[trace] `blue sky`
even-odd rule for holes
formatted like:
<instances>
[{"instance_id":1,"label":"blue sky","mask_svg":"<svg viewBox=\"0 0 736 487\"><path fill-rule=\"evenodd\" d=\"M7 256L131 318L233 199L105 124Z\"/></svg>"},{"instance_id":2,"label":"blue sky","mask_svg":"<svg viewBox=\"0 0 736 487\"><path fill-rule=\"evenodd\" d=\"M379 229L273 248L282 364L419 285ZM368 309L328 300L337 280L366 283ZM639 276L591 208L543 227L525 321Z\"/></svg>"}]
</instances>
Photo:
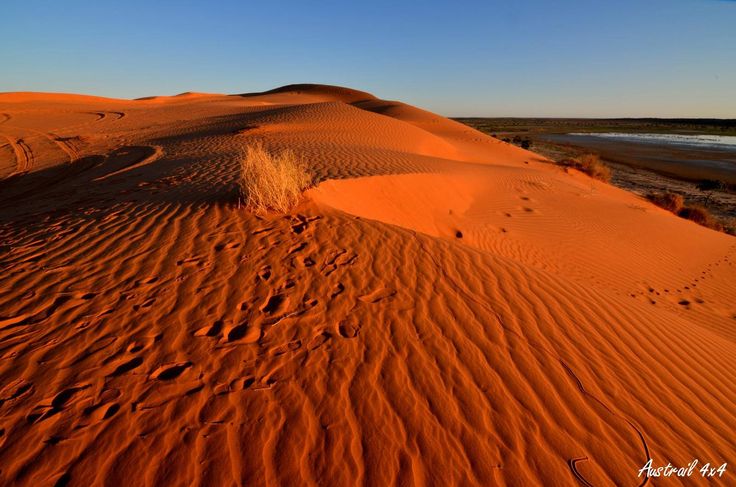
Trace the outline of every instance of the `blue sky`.
<instances>
[{"instance_id":1,"label":"blue sky","mask_svg":"<svg viewBox=\"0 0 736 487\"><path fill-rule=\"evenodd\" d=\"M193 91L232 93L260 91L291 83L312 82L343 85L369 91L383 98L402 100L449 116L680 116L736 118L736 2L719 0L625 0L616 2L584 0L498 2L492 1L307 1L69 1L3 0L0 18L0 91L44 91L81 93L128 98Z\"/></svg>"}]
</instances>

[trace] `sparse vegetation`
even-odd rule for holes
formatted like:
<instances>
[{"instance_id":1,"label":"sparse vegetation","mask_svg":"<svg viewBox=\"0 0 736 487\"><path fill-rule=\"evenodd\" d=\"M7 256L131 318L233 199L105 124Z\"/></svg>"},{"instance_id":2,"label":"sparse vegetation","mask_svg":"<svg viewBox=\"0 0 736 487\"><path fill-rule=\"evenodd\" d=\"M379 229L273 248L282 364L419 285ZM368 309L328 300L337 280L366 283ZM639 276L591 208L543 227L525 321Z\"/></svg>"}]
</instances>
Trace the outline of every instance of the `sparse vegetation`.
<instances>
[{"instance_id":1,"label":"sparse vegetation","mask_svg":"<svg viewBox=\"0 0 736 487\"><path fill-rule=\"evenodd\" d=\"M700 225L719 231L723 231L723 226L715 220L708 210L704 207L699 205L695 205L691 206L687 206L683 208L677 213L680 217L688 219Z\"/></svg>"},{"instance_id":2,"label":"sparse vegetation","mask_svg":"<svg viewBox=\"0 0 736 487\"><path fill-rule=\"evenodd\" d=\"M532 144L531 140L528 138L523 138L517 135L513 139L509 138L503 138L502 141L516 145L524 149L529 150ZM492 134L494 138L500 138L496 134Z\"/></svg>"},{"instance_id":3,"label":"sparse vegetation","mask_svg":"<svg viewBox=\"0 0 736 487\"><path fill-rule=\"evenodd\" d=\"M708 205L714 191L727 191L727 185L725 182L717 180L706 179L702 180L695 185L697 189L704 193L705 197L705 205Z\"/></svg>"},{"instance_id":4,"label":"sparse vegetation","mask_svg":"<svg viewBox=\"0 0 736 487\"><path fill-rule=\"evenodd\" d=\"M567 167L572 167L587 174L592 177L601 181L608 182L611 178L611 173L610 168L603 163L597 154L585 154L573 159L565 159L557 163Z\"/></svg>"},{"instance_id":5,"label":"sparse vegetation","mask_svg":"<svg viewBox=\"0 0 736 487\"><path fill-rule=\"evenodd\" d=\"M732 229L725 227L713 217L706 207L699 205L686 205L682 196L678 194L669 192L662 193L651 193L647 194L647 198L655 204L683 218L688 219L703 226L719 231L724 231L727 233L733 233Z\"/></svg>"},{"instance_id":6,"label":"sparse vegetation","mask_svg":"<svg viewBox=\"0 0 736 487\"><path fill-rule=\"evenodd\" d=\"M561 166L572 167L591 174L599 164L582 162L591 150L583 145L549 139L547 135L608 132L639 133L736 135L736 120L674 119L546 119L478 118L465 118L457 120L505 142L520 145L525 140L529 140L534 151ZM736 207L733 203L736 192L736 182L729 179L719 180L720 174L704 170L700 180L694 182L686 170L681 173L659 172L656 164L650 164L644 159L632 157L624 147L606 152L612 163L608 169L616 171L613 184L638 194L644 194L656 204L676 214L684 208L699 203L706 209L714 228L721 228L723 232L736 235ZM702 212L686 210L683 214L705 222L709 227L708 218L703 218ZM604 174L596 176L607 181L609 171L604 169ZM661 193L674 192L669 196ZM682 195L682 203L677 196ZM697 153L695 149L687 152Z\"/></svg>"},{"instance_id":7,"label":"sparse vegetation","mask_svg":"<svg viewBox=\"0 0 736 487\"><path fill-rule=\"evenodd\" d=\"M308 171L304 162L292 151L287 149L277 153L272 153L265 149L261 143L247 146L241 165L240 183L241 194L247 207L257 212L272 210L285 213L298 203L302 193L312 182L312 177Z\"/></svg>"},{"instance_id":8,"label":"sparse vegetation","mask_svg":"<svg viewBox=\"0 0 736 487\"><path fill-rule=\"evenodd\" d=\"M662 193L651 193L647 194L647 198L656 205L673 213L677 214L684 206L684 200L682 196L676 193L668 192Z\"/></svg>"}]
</instances>

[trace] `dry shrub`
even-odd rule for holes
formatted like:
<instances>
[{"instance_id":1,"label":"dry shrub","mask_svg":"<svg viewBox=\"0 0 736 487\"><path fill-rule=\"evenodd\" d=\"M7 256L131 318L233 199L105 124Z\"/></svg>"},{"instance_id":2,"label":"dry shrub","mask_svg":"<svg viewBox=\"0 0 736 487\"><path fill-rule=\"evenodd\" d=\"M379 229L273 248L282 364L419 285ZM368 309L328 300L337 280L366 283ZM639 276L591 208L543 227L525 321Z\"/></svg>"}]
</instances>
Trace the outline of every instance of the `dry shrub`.
<instances>
[{"instance_id":1,"label":"dry shrub","mask_svg":"<svg viewBox=\"0 0 736 487\"><path fill-rule=\"evenodd\" d=\"M663 193L651 193L647 194L647 198L655 204L683 218L691 220L698 224L715 230L733 234L734 229L723 225L713 217L705 207L698 205L685 206L684 201L682 196L678 194L669 192Z\"/></svg>"},{"instance_id":2,"label":"dry shrub","mask_svg":"<svg viewBox=\"0 0 736 487\"><path fill-rule=\"evenodd\" d=\"M688 219L700 225L719 231L723 230L722 225L716 221L710 213L705 207L697 205L689 206L683 208L677 213L680 217Z\"/></svg>"},{"instance_id":3,"label":"dry shrub","mask_svg":"<svg viewBox=\"0 0 736 487\"><path fill-rule=\"evenodd\" d=\"M682 196L678 194L670 192L666 192L662 193L648 193L646 198L658 206L671 212L676 214L682 210L684 206L684 200Z\"/></svg>"},{"instance_id":4,"label":"dry shrub","mask_svg":"<svg viewBox=\"0 0 736 487\"><path fill-rule=\"evenodd\" d=\"M579 165L579 169L594 178L606 182L610 181L611 175L611 171L605 164L601 162L599 156L595 154L585 154L577 159Z\"/></svg>"},{"instance_id":5,"label":"dry shrub","mask_svg":"<svg viewBox=\"0 0 736 487\"><path fill-rule=\"evenodd\" d=\"M594 178L604 182L609 182L611 178L611 173L610 168L603 163L597 154L585 154L574 159L566 159L558 163L565 166L573 167L578 170L585 173Z\"/></svg>"},{"instance_id":6,"label":"dry shrub","mask_svg":"<svg viewBox=\"0 0 736 487\"><path fill-rule=\"evenodd\" d=\"M242 195L247 206L257 212L271 210L285 213L298 203L302 193L312 183L312 177L309 173L303 161L292 151L287 149L277 153L271 153L259 142L246 147L245 155L241 162L240 186Z\"/></svg>"}]
</instances>

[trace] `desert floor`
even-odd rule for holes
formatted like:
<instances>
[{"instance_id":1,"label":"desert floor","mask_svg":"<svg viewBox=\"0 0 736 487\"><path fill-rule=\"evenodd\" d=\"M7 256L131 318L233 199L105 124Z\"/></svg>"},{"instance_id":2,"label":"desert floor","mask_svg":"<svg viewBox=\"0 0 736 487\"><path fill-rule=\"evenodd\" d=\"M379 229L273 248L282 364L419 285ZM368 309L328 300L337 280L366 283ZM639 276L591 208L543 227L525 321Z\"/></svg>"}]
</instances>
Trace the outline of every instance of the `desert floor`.
<instances>
[{"instance_id":1,"label":"desert floor","mask_svg":"<svg viewBox=\"0 0 736 487\"><path fill-rule=\"evenodd\" d=\"M0 94L0 383L0 485L519 485L640 485L639 470L651 458L655 465L729 462L728 473L713 484L736 484L736 239L674 216L633 194L545 162L542 157L420 109L344 88L297 84L262 94L232 96L193 94L128 101L81 96L24 93ZM318 183L289 215L253 214L238 205L237 170L246 146L258 140L271 150L291 148L306 160Z\"/></svg>"}]
</instances>

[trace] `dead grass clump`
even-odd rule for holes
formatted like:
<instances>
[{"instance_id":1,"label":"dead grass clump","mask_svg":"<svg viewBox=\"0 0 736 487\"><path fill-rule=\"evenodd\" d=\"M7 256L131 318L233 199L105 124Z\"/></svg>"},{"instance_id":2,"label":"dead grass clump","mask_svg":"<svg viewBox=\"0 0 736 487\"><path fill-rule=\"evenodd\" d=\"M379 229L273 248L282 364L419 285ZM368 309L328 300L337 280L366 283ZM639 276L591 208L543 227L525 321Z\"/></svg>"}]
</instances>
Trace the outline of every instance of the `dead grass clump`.
<instances>
[{"instance_id":1,"label":"dead grass clump","mask_svg":"<svg viewBox=\"0 0 736 487\"><path fill-rule=\"evenodd\" d=\"M710 212L705 207L697 205L689 206L683 208L677 213L680 217L688 219L698 224L715 230L722 231L723 229L722 225L714 219Z\"/></svg>"},{"instance_id":2,"label":"dead grass clump","mask_svg":"<svg viewBox=\"0 0 736 487\"><path fill-rule=\"evenodd\" d=\"M599 156L595 154L586 154L577 158L580 170L581 170L592 177L599 180L606 182L610 181L611 177L611 172L608 166L601 162Z\"/></svg>"},{"instance_id":3,"label":"dead grass clump","mask_svg":"<svg viewBox=\"0 0 736 487\"><path fill-rule=\"evenodd\" d=\"M609 182L611 178L611 173L610 168L603 163L597 154L585 154L574 159L566 159L558 163L562 165L572 167L580 171L585 173L594 178L604 182Z\"/></svg>"},{"instance_id":4,"label":"dead grass clump","mask_svg":"<svg viewBox=\"0 0 736 487\"><path fill-rule=\"evenodd\" d=\"M662 193L648 193L646 198L658 206L671 212L676 214L682 210L684 206L684 200L682 196L676 193L668 192Z\"/></svg>"},{"instance_id":5,"label":"dead grass clump","mask_svg":"<svg viewBox=\"0 0 736 487\"><path fill-rule=\"evenodd\" d=\"M239 183L242 195L247 206L256 212L274 210L280 212L287 212L298 203L302 193L312 183L312 177L309 173L303 161L292 151L287 149L277 153L273 153L266 150L261 143L255 143L246 147L245 155L241 161L241 171Z\"/></svg>"},{"instance_id":6,"label":"dead grass clump","mask_svg":"<svg viewBox=\"0 0 736 487\"><path fill-rule=\"evenodd\" d=\"M669 192L663 193L650 193L645 196L655 204L683 218L688 219L702 226L731 234L733 234L735 229L727 225L725 226L715 218L711 214L708 209L700 205L695 205L685 206L684 201L682 196L678 194Z\"/></svg>"}]
</instances>

